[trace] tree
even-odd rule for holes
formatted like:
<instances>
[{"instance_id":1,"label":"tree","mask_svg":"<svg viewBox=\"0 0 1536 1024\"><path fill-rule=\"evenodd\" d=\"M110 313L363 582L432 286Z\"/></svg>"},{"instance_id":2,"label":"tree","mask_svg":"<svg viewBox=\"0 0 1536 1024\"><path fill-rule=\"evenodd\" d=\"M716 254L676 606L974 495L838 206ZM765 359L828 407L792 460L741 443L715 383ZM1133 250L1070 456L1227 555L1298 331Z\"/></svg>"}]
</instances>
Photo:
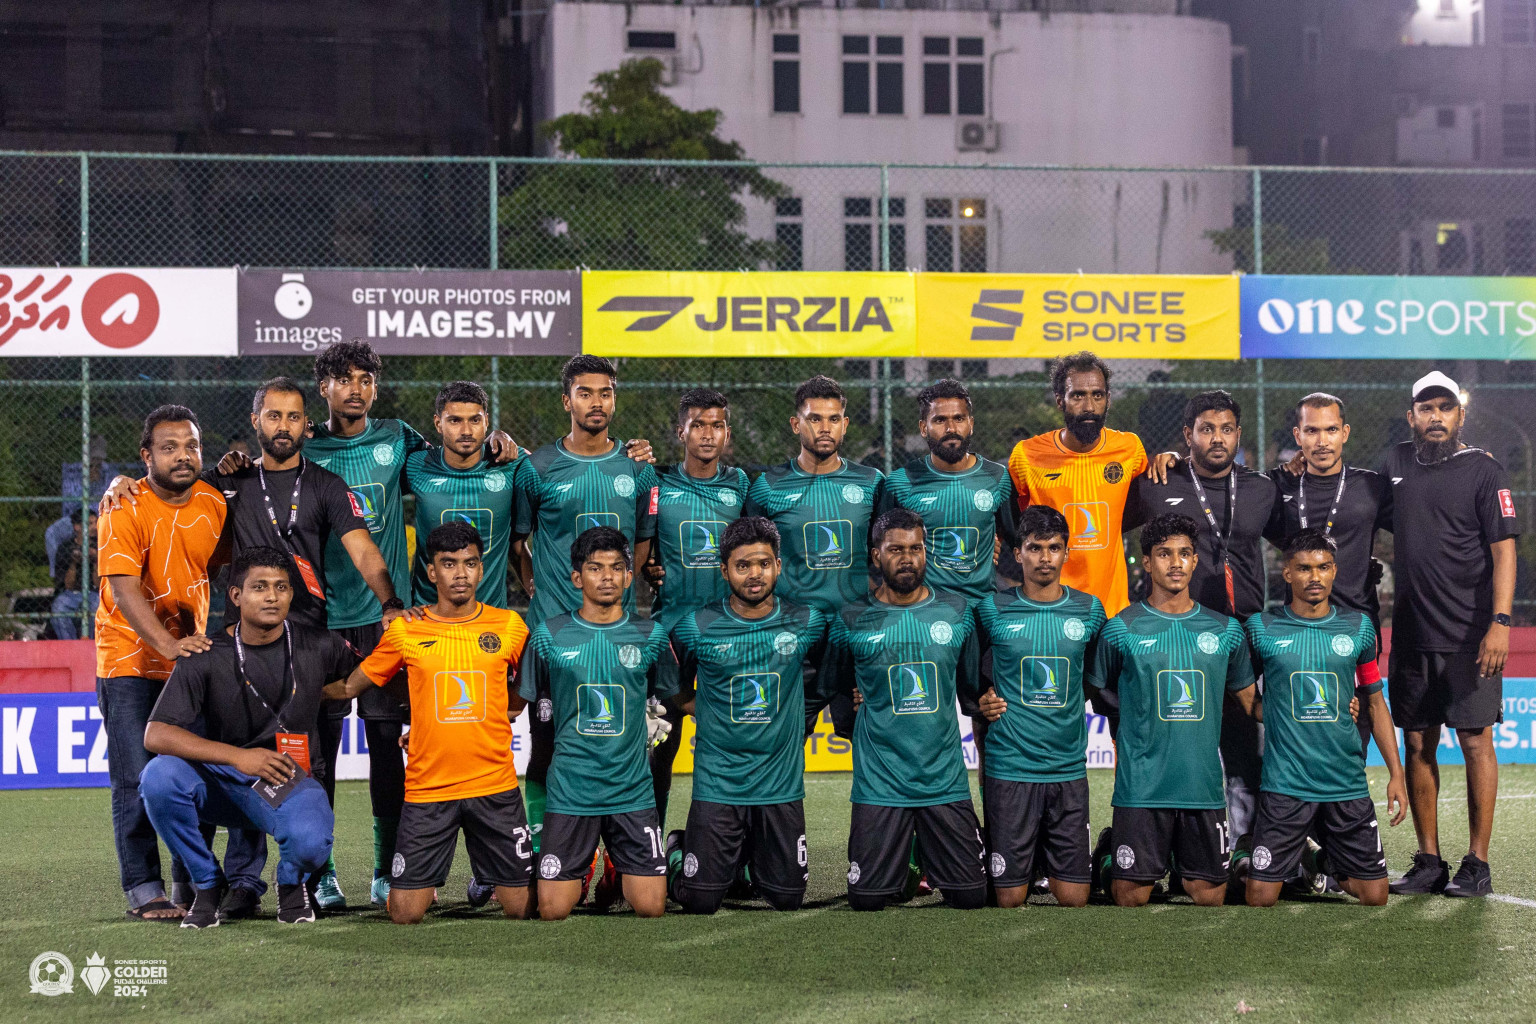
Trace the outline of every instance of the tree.
<instances>
[{"instance_id":1,"label":"tree","mask_svg":"<svg viewBox=\"0 0 1536 1024\"><path fill-rule=\"evenodd\" d=\"M1284 223L1272 222L1262 225L1264 269L1267 274L1327 274L1345 272L1331 268L1328 239L1324 237L1305 237L1296 235ZM1254 272L1253 230L1251 226L1234 226L1230 228L1204 232L1219 253L1232 255L1236 269L1249 273Z\"/></svg>"},{"instance_id":2,"label":"tree","mask_svg":"<svg viewBox=\"0 0 1536 1024\"><path fill-rule=\"evenodd\" d=\"M501 260L506 267L701 270L755 269L774 260L778 245L746 235L743 193L767 202L788 190L751 166L702 167L563 163L517 167L524 179L500 200ZM685 111L660 90L664 66L654 57L625 61L618 69L597 74L579 112L564 114L539 127L560 154L578 159L740 161L745 157L741 145L718 136L720 110Z\"/></svg>"}]
</instances>

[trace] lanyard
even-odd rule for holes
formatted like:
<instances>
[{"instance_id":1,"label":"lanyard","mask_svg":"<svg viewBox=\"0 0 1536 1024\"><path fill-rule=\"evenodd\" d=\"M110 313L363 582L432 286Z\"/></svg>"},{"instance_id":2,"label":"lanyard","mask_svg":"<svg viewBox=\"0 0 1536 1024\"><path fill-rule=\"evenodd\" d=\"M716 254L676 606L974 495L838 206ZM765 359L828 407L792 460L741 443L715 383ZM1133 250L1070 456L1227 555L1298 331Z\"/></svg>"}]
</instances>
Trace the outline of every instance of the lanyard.
<instances>
[{"instance_id":1,"label":"lanyard","mask_svg":"<svg viewBox=\"0 0 1536 1024\"><path fill-rule=\"evenodd\" d=\"M1331 530L1344 494L1347 475L1347 466L1340 469L1339 480L1331 509L1328 514L1324 529L1325 536L1331 534ZM1305 488L1307 477L1304 470L1298 486L1297 506L1300 528L1306 530L1308 523L1305 501Z\"/></svg>"},{"instance_id":2,"label":"lanyard","mask_svg":"<svg viewBox=\"0 0 1536 1024\"><path fill-rule=\"evenodd\" d=\"M258 461L257 467L259 479L266 510L270 521L285 549L291 550L288 541L297 524L302 477L306 467L306 462L301 455L298 473L295 480L291 497L290 512L286 529L279 525L276 511L265 481L264 469Z\"/></svg>"},{"instance_id":3,"label":"lanyard","mask_svg":"<svg viewBox=\"0 0 1536 1024\"><path fill-rule=\"evenodd\" d=\"M1234 575L1228 557L1229 540L1235 527L1237 511L1237 496L1238 482L1234 470L1228 473L1229 512L1225 536L1220 530L1199 476L1190 464L1189 473L1199 502L1218 543L1218 553L1222 563L1228 608L1228 614L1235 614L1235 596Z\"/></svg>"},{"instance_id":4,"label":"lanyard","mask_svg":"<svg viewBox=\"0 0 1536 1024\"><path fill-rule=\"evenodd\" d=\"M280 713L272 708L250 681L245 670L244 648L240 636L241 627L237 624L234 631L234 641L237 660L237 669L243 683L257 699L277 723L279 731L285 732L289 731ZM296 694L296 674L294 666L292 638L288 623L285 621L283 626L286 649L286 665L290 692L288 701L279 701L285 706Z\"/></svg>"}]
</instances>

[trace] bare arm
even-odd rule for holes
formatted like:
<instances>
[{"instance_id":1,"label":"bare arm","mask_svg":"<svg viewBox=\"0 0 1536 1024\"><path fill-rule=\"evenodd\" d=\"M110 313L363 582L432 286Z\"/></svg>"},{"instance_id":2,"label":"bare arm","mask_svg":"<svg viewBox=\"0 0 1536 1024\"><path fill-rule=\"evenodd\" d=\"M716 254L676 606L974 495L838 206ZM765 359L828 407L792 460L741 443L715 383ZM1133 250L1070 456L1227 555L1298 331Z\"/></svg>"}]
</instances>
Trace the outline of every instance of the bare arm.
<instances>
[{"instance_id":1,"label":"bare arm","mask_svg":"<svg viewBox=\"0 0 1536 1024\"><path fill-rule=\"evenodd\" d=\"M1512 614L1516 575L1516 551L1514 538L1507 538L1493 543L1490 548L1493 565L1493 613ZM1487 678L1499 675L1503 672L1509 651L1510 627L1491 623L1480 645L1478 657L1481 677Z\"/></svg>"},{"instance_id":2,"label":"bare arm","mask_svg":"<svg viewBox=\"0 0 1536 1024\"><path fill-rule=\"evenodd\" d=\"M136 633L164 658L174 659L205 651L211 647L211 642L206 636L199 634L178 639L169 632L141 591L139 578L122 575L107 576L114 601Z\"/></svg>"},{"instance_id":3,"label":"bare arm","mask_svg":"<svg viewBox=\"0 0 1536 1024\"><path fill-rule=\"evenodd\" d=\"M531 599L534 594L534 577L531 557L526 536L514 537L511 547L515 569L524 590Z\"/></svg>"},{"instance_id":4,"label":"bare arm","mask_svg":"<svg viewBox=\"0 0 1536 1024\"><path fill-rule=\"evenodd\" d=\"M634 566L643 568L650 559L653 545L653 539L646 539L637 541L634 548Z\"/></svg>"},{"instance_id":5,"label":"bare arm","mask_svg":"<svg viewBox=\"0 0 1536 1024\"><path fill-rule=\"evenodd\" d=\"M1262 722L1262 704L1259 697L1257 686L1251 685L1231 694L1245 714L1256 721Z\"/></svg>"},{"instance_id":6,"label":"bare arm","mask_svg":"<svg viewBox=\"0 0 1536 1024\"><path fill-rule=\"evenodd\" d=\"M143 743L150 753L171 755L190 761L228 765L248 775L259 777L274 785L280 785L292 779L297 768L288 756L265 748L243 748L207 739L183 728L163 722L151 721L146 727Z\"/></svg>"},{"instance_id":7,"label":"bare arm","mask_svg":"<svg viewBox=\"0 0 1536 1024\"><path fill-rule=\"evenodd\" d=\"M1407 807L1407 792L1403 767L1400 761L1395 728L1382 689L1369 695L1369 704L1373 737L1389 772L1387 791L1387 809L1390 815L1390 825L1396 826L1404 820Z\"/></svg>"},{"instance_id":8,"label":"bare arm","mask_svg":"<svg viewBox=\"0 0 1536 1024\"><path fill-rule=\"evenodd\" d=\"M336 680L326 685L322 690L323 696L329 700L350 700L362 694L374 685L359 664L345 680Z\"/></svg>"},{"instance_id":9,"label":"bare arm","mask_svg":"<svg viewBox=\"0 0 1536 1024\"><path fill-rule=\"evenodd\" d=\"M384 559L366 529L355 529L342 536L341 541L357 570L382 605L396 599L396 594ZM382 622L386 626L396 617L404 613L397 609L388 609L383 612Z\"/></svg>"}]
</instances>

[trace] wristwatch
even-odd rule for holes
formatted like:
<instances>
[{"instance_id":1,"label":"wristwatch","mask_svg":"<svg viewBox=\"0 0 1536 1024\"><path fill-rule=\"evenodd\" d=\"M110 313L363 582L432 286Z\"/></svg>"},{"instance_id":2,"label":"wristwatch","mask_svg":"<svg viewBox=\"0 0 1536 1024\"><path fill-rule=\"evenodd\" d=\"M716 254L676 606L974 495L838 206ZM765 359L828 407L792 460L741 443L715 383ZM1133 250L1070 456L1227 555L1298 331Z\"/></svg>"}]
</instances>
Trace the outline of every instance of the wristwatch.
<instances>
[{"instance_id":1,"label":"wristwatch","mask_svg":"<svg viewBox=\"0 0 1536 1024\"><path fill-rule=\"evenodd\" d=\"M383 611L396 610L404 610L405 605L402 599L396 596L382 603L381 607Z\"/></svg>"},{"instance_id":2,"label":"wristwatch","mask_svg":"<svg viewBox=\"0 0 1536 1024\"><path fill-rule=\"evenodd\" d=\"M1511 626L1512 621L1510 615L1503 613L1495 613L1493 616L1493 623L1502 626L1507 627Z\"/></svg>"}]
</instances>

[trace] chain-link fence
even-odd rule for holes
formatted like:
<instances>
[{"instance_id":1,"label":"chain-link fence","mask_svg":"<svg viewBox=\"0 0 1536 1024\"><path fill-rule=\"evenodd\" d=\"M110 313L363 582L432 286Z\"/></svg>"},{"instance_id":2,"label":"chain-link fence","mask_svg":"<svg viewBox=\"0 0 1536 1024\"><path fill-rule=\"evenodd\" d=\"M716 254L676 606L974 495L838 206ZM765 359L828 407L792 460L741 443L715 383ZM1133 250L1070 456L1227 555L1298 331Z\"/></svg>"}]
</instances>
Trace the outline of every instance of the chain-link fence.
<instances>
[{"instance_id":1,"label":"chain-link fence","mask_svg":"<svg viewBox=\"0 0 1536 1024\"><path fill-rule=\"evenodd\" d=\"M81 154L0 154L0 266L42 265L513 268L745 269L1225 273L1536 274L1536 172L1224 168L1148 169L689 163L488 159L302 158ZM164 401L188 404L202 416L210 452L249 436L249 395L258 381L282 373L310 380L310 363L276 356L225 359L0 359L0 540L11 554L0 574L0 627L11 636L76 635L88 627L91 552L78 553L71 522L118 469L135 472L142 416ZM917 449L915 392L934 378L961 377L977 392L979 450L1002 460L1015 441L1058 423L1040 360L968 359L872 360L631 359L623 362L618 432L652 439L665 462L677 455L673 431L676 395L688 385L719 386L734 402L735 462L750 467L780 461L793 452L787 425L794 384L817 371L840 378L852 397L851 457L888 469ZM1140 432L1150 450L1176 448L1184 399L1205 388L1227 387L1244 407L1246 462L1263 469L1288 453L1292 406L1308 391L1326 390L1344 398L1353 428L1350 462L1373 466L1388 445L1404 438L1408 385L1432 363L1337 360L1117 363L1110 425ZM429 430L432 397L446 379L479 379L493 395L495 421L525 445L548 442L568 429L559 397L557 359L391 357L377 411ZM1509 469L1527 513L1536 494L1536 375L1529 364L1462 361L1449 349L1441 362L1472 394L1467 439L1491 449ZM1518 606L1528 619L1535 595L1523 571Z\"/></svg>"}]
</instances>

